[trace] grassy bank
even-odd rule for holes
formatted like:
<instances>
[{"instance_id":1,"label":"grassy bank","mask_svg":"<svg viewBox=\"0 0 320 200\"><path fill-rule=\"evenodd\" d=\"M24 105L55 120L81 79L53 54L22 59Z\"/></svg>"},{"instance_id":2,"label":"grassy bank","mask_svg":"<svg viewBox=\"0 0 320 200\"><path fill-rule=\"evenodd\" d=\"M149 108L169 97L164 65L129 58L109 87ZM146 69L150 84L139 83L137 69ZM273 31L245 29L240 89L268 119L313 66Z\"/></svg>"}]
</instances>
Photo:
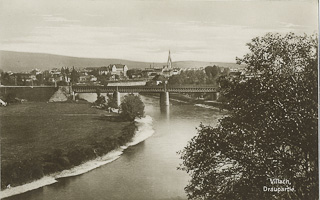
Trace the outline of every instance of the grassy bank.
<instances>
[{"instance_id":1,"label":"grassy bank","mask_svg":"<svg viewBox=\"0 0 320 200\"><path fill-rule=\"evenodd\" d=\"M87 103L33 103L29 102L0 108L1 150L1 188L5 188L9 183L12 186L23 184L42 177L42 176L73 167L83 162L104 154L115 148L128 142L132 137L134 133L135 127L133 123L121 121L117 116L107 116L110 114L100 110L91 108L91 105Z\"/></svg>"}]
</instances>

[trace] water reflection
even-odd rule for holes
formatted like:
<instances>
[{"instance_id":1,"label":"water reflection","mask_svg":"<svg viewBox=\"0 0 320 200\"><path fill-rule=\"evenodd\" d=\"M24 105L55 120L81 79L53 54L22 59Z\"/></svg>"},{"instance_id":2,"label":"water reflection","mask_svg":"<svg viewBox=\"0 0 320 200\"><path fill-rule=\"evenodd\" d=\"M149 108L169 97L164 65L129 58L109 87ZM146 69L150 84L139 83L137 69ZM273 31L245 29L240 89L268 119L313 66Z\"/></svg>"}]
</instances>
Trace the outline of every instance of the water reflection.
<instances>
[{"instance_id":1,"label":"water reflection","mask_svg":"<svg viewBox=\"0 0 320 200\"><path fill-rule=\"evenodd\" d=\"M170 106L168 106L162 105L164 106L160 106L160 110L162 118L170 119Z\"/></svg>"}]
</instances>

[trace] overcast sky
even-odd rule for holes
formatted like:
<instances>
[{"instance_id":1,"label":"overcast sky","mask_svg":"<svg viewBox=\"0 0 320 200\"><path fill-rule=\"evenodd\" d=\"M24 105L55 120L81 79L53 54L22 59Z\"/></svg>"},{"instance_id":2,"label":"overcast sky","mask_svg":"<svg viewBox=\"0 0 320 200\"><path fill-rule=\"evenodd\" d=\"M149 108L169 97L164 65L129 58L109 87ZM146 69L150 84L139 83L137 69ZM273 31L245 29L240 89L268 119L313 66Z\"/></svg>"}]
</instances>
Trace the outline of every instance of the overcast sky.
<instances>
[{"instance_id":1,"label":"overcast sky","mask_svg":"<svg viewBox=\"0 0 320 200\"><path fill-rule=\"evenodd\" d=\"M241 57L248 51L246 45L253 37L262 36L268 32L278 32L282 33L293 32L300 34L305 33L309 34L316 33L318 29L317 12L318 5L317 0L275 1L265 1L261 0L245 1L158 0L149 1L121 0L112 1L106 0L0 0L0 50L48 53L81 57L116 58L152 62L166 62L169 48L171 52L173 61L191 60L225 62L235 62L235 56Z\"/></svg>"}]
</instances>

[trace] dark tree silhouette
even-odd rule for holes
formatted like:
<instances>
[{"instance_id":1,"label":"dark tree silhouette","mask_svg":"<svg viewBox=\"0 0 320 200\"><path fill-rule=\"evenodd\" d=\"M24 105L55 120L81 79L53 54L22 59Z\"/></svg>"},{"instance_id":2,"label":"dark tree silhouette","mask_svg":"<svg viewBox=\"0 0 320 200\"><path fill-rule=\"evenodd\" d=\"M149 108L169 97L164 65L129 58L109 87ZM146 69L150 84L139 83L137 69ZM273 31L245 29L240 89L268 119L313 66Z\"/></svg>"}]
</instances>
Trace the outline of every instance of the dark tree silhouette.
<instances>
[{"instance_id":1,"label":"dark tree silhouette","mask_svg":"<svg viewBox=\"0 0 320 200\"><path fill-rule=\"evenodd\" d=\"M71 81L73 84L78 82L79 80L79 73L76 71L74 67L73 68L71 72L71 78L70 76L71 80Z\"/></svg>"},{"instance_id":2,"label":"dark tree silhouette","mask_svg":"<svg viewBox=\"0 0 320 200\"><path fill-rule=\"evenodd\" d=\"M237 58L239 62L247 65L247 72L250 76L231 79L224 78L222 86L223 93L229 104L230 114L222 119L216 128L200 125L197 136L192 139L184 150L180 152L183 163L180 167L193 177L185 189L190 199L318 199L318 148L317 127L318 123L317 88L317 62L318 58L317 51L317 36L297 36L291 33L284 36L277 34L268 34L263 37L254 38L248 45L250 52L241 59ZM288 179L292 185L271 185L270 178ZM264 191L264 187L286 188L289 186L295 191L273 192Z\"/></svg>"}]
</instances>

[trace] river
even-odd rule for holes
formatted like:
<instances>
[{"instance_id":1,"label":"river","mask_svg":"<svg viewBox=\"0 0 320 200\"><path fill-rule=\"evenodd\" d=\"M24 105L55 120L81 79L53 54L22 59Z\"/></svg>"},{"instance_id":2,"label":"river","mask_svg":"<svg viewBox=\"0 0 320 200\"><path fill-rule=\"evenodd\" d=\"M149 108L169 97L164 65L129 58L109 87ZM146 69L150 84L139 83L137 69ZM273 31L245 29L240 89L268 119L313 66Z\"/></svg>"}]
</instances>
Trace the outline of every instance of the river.
<instances>
[{"instance_id":1,"label":"river","mask_svg":"<svg viewBox=\"0 0 320 200\"><path fill-rule=\"evenodd\" d=\"M120 157L114 161L88 172L78 176L69 177L58 179L58 182L24 193L6 198L8 200L48 200L67 199L86 200L90 199L95 200L105 199L116 200L124 200L128 199L139 200L162 200L187 199L184 188L188 183L189 177L187 173L176 169L182 163L177 152L185 147L190 139L196 134L196 129L202 121L203 124L215 126L219 118L222 116L217 109L202 108L197 106L173 102L168 109L160 109L159 103L159 99L151 97L142 97L145 104L145 113L152 118L152 123L153 135L144 141L138 144L125 149ZM143 132L151 130L139 130Z\"/></svg>"}]
</instances>

